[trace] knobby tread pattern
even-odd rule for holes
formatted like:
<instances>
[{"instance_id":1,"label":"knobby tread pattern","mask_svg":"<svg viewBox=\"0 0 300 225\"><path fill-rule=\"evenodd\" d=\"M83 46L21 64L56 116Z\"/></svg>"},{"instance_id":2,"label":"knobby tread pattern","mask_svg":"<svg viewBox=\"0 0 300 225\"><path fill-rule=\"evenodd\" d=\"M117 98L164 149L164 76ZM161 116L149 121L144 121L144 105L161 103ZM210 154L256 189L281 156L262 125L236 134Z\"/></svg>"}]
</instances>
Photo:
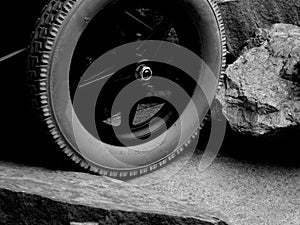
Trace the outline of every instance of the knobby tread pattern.
<instances>
[{"instance_id":1,"label":"knobby tread pattern","mask_svg":"<svg viewBox=\"0 0 300 225\"><path fill-rule=\"evenodd\" d=\"M223 86L225 82L224 81L226 73L225 74L226 65L226 61L227 47L226 43L227 43L226 37L226 33L224 24L220 10L218 6L218 1L216 0L208 0L210 3L217 19L218 20L219 30L221 34L222 52L222 66L220 74L218 89L218 90Z\"/></svg>"},{"instance_id":2,"label":"knobby tread pattern","mask_svg":"<svg viewBox=\"0 0 300 225\"><path fill-rule=\"evenodd\" d=\"M40 17L36 23L34 31L32 32L30 44L28 48L27 79L27 83L29 90L33 108L37 113L40 121L51 137L62 150L66 154L74 161L83 167L95 173L112 177L117 178L135 177L155 170L163 166L169 161L173 160L178 155L191 143L192 139L195 139L203 125L208 118L206 117L200 126L182 146L157 163L134 170L122 171L118 171L105 168L101 168L90 165L82 156L72 149L72 148L64 138L54 117L54 112L52 111L49 90L49 80L51 65L51 60L53 53L53 48L57 39L60 29L63 24L65 19L76 5L85 0L50 0L43 10ZM219 29L221 34L223 63L222 68L219 86L219 89L223 84L224 70L226 62L225 63L226 49L226 39L224 25L217 4L215 0L207 0L210 4L214 12L219 24Z\"/></svg>"}]
</instances>

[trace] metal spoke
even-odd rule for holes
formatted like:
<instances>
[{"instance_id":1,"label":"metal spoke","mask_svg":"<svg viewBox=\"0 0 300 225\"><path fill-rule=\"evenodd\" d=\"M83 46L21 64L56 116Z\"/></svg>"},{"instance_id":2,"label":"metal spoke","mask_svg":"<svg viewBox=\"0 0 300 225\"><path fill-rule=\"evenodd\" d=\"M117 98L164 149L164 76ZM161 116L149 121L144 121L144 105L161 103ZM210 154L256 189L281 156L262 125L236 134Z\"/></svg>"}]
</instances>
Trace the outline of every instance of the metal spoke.
<instances>
[{"instance_id":1,"label":"metal spoke","mask_svg":"<svg viewBox=\"0 0 300 225\"><path fill-rule=\"evenodd\" d=\"M115 71L107 74L105 74L106 72L110 71L115 67L114 66L110 67L91 77L85 80L86 81L87 81L89 82L79 85L79 88L83 87L98 81L102 80L111 76L115 73ZM103 75L104 76L102 76L99 78L96 77L99 77L101 75ZM97 78L97 79L93 79L95 78ZM104 75L102 74L104 74L106 75Z\"/></svg>"},{"instance_id":2,"label":"metal spoke","mask_svg":"<svg viewBox=\"0 0 300 225\"><path fill-rule=\"evenodd\" d=\"M144 22L130 13L127 11L123 12L138 22L142 24L146 27L152 31L153 31L153 28L148 25Z\"/></svg>"}]
</instances>

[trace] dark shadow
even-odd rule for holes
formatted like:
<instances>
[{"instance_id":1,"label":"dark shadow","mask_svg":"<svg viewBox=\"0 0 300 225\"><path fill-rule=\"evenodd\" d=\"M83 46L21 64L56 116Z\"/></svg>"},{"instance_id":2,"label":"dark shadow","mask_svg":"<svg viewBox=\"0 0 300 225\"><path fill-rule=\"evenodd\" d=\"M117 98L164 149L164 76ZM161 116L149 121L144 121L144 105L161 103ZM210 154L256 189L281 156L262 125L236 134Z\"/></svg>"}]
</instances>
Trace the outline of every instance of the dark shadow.
<instances>
[{"instance_id":1,"label":"dark shadow","mask_svg":"<svg viewBox=\"0 0 300 225\"><path fill-rule=\"evenodd\" d=\"M24 52L12 58L1 63L0 64L1 79L2 86L1 90L2 102L1 108L2 114L2 124L1 122L2 132L1 136L2 144L0 155L0 160L10 161L16 163L24 164L30 166L39 166L55 170L80 171L84 171L82 168L73 162L51 141L44 136L44 132L37 124L34 115L27 97L28 93L27 93L25 68L27 53Z\"/></svg>"},{"instance_id":2,"label":"dark shadow","mask_svg":"<svg viewBox=\"0 0 300 225\"><path fill-rule=\"evenodd\" d=\"M225 138L220 153L222 155L230 157L250 163L266 165L270 166L295 167L300 167L299 152L299 145L300 129L296 128L282 129L277 133L271 136L254 137L254 136L243 135L232 130L228 127Z\"/></svg>"},{"instance_id":3,"label":"dark shadow","mask_svg":"<svg viewBox=\"0 0 300 225\"><path fill-rule=\"evenodd\" d=\"M217 157L226 157L243 162L252 164L279 167L300 167L299 152L300 132L300 128L295 128L283 129L273 135L256 137L242 134L232 130L228 123L226 132L222 146ZM202 154L201 150L206 146L210 131L209 124L205 126L199 139L198 148L197 154Z\"/></svg>"}]
</instances>

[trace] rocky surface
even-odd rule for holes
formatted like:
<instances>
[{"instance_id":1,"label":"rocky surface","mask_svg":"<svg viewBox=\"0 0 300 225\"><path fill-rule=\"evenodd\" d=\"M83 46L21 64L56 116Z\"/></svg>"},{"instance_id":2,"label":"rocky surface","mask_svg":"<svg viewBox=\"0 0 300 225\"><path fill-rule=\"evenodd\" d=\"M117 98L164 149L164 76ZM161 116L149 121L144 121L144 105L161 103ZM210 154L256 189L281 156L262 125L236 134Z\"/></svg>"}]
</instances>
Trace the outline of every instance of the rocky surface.
<instances>
[{"instance_id":1,"label":"rocky surface","mask_svg":"<svg viewBox=\"0 0 300 225\"><path fill-rule=\"evenodd\" d=\"M276 24L270 29L259 29L255 37L249 40L243 50L240 57L232 64L227 67L226 74L225 85L217 95L217 99L221 102L223 109L223 113L233 129L242 133L254 135L259 135L270 134L283 128L296 127L300 126L300 27L286 24Z\"/></svg>"},{"instance_id":2,"label":"rocky surface","mask_svg":"<svg viewBox=\"0 0 300 225\"><path fill-rule=\"evenodd\" d=\"M238 56L241 49L246 41L249 40L258 28L268 28L276 23L285 23L300 26L300 0L217 0L224 21L226 34L228 43L228 49L230 53L228 56L228 61L230 62Z\"/></svg>"},{"instance_id":3,"label":"rocky surface","mask_svg":"<svg viewBox=\"0 0 300 225\"><path fill-rule=\"evenodd\" d=\"M21 224L64 224L77 223L81 222L107 225L112 224L176 224L225 225L226 223L221 221L214 216L214 214L198 207L193 207L152 190L151 191L144 188L104 177L72 172L50 171L45 169L22 166L0 162L0 224L10 225Z\"/></svg>"}]
</instances>

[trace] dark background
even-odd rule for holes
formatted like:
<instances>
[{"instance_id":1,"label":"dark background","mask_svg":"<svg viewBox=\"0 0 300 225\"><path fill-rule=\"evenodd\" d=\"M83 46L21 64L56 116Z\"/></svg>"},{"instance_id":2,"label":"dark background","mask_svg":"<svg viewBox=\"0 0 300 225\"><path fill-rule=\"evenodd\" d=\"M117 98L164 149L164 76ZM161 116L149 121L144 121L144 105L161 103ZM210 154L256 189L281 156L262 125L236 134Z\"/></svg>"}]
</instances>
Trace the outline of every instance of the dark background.
<instances>
[{"instance_id":1,"label":"dark background","mask_svg":"<svg viewBox=\"0 0 300 225\"><path fill-rule=\"evenodd\" d=\"M28 91L26 88L26 69L27 51L25 51L7 60L0 62L1 87L2 104L1 108L2 114L2 136L1 134L2 145L0 148L0 160L8 160L34 166L43 166L54 169L75 170L82 170L70 160L50 141L43 134L43 130L38 125L28 97ZM45 4L47 4L48 0L28 0L24 1L1 1L0 12L1 35L0 40L0 58L6 55L29 46L31 34Z\"/></svg>"}]
</instances>

